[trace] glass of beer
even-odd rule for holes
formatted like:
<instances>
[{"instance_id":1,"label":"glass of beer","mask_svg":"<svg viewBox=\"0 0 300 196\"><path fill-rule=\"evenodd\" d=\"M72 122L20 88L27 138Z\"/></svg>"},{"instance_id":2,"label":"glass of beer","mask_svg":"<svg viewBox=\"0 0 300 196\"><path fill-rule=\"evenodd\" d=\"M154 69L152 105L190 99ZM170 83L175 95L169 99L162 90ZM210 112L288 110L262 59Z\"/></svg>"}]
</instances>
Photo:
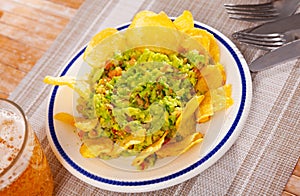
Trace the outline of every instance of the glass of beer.
<instances>
[{"instance_id":1,"label":"glass of beer","mask_svg":"<svg viewBox=\"0 0 300 196\"><path fill-rule=\"evenodd\" d=\"M17 104L9 100L0 98L0 196L5 195L5 196L12 195L52 195L53 191L53 181L52 174L44 153L38 140L34 132L31 128L23 111Z\"/></svg>"}]
</instances>

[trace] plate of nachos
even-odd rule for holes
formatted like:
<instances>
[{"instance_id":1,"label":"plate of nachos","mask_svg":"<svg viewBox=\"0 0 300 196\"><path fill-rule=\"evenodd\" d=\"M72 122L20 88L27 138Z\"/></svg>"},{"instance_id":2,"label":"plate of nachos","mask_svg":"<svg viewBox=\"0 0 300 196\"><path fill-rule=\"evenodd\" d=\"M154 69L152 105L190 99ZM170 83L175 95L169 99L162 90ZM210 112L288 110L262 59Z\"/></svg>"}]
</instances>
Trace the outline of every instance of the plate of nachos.
<instances>
[{"instance_id":1,"label":"plate of nachos","mask_svg":"<svg viewBox=\"0 0 300 196\"><path fill-rule=\"evenodd\" d=\"M195 21L190 11L184 11L179 17L171 18L163 12L142 11L137 13L131 22L115 28L108 28L101 31L92 38L89 43L76 54L64 68L59 76L46 76L44 82L53 86L50 95L47 113L47 137L54 153L63 166L74 175L86 182L100 188L121 192L141 192L157 190L178 184L199 174L217 161L232 145L241 131L250 108L252 87L250 74L245 60L234 44L220 32L205 24Z\"/></svg>"}]
</instances>

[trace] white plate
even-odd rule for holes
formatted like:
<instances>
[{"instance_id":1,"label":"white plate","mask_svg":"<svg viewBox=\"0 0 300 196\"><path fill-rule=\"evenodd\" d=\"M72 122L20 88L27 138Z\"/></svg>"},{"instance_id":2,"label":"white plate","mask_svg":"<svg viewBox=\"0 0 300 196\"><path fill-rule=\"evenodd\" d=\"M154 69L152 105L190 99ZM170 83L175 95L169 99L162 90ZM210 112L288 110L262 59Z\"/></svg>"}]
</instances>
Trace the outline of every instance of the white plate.
<instances>
[{"instance_id":1,"label":"white plate","mask_svg":"<svg viewBox=\"0 0 300 196\"><path fill-rule=\"evenodd\" d=\"M136 171L123 169L114 165L122 163L121 159L110 164L99 159L86 159L81 156L79 150L81 143L75 131L72 127L57 121L53 120L53 114L60 112L64 112L73 113L73 91L67 87L52 87L51 94L47 109L47 136L51 147L56 156L61 163L67 170L80 179L90 184L103 189L120 192L143 192L161 189L172 186L187 180L199 174L216 162L231 146L237 138L242 129L248 114L250 107L252 95L252 87L251 78L247 64L239 51L236 47L228 38L218 31L206 25L199 22L195 22L195 27L207 30L214 35L218 42L221 52L221 62L225 67L227 75L227 83L232 84L232 94L234 101L234 105L225 112L219 114L213 117L209 124L205 125L207 129L207 134L202 145L196 146L187 152L165 165L158 162L161 166L144 171ZM76 76L79 69L83 62L82 57L85 48L82 48L63 69L61 76L65 75ZM118 28L118 30L126 29L129 24L126 24Z\"/></svg>"}]
</instances>

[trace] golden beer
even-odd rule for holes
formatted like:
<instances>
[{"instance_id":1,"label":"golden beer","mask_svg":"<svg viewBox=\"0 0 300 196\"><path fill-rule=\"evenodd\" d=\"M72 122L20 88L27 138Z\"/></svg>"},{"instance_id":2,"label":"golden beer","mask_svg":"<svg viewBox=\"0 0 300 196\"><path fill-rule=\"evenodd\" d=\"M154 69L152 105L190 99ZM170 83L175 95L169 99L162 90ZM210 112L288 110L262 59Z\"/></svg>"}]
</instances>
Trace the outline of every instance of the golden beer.
<instances>
[{"instance_id":1,"label":"golden beer","mask_svg":"<svg viewBox=\"0 0 300 196\"><path fill-rule=\"evenodd\" d=\"M12 195L52 195L53 191L53 180L51 171L44 153L38 140L35 134L31 128L22 109L14 103L8 100L0 99L0 196L5 195L5 196Z\"/></svg>"}]
</instances>

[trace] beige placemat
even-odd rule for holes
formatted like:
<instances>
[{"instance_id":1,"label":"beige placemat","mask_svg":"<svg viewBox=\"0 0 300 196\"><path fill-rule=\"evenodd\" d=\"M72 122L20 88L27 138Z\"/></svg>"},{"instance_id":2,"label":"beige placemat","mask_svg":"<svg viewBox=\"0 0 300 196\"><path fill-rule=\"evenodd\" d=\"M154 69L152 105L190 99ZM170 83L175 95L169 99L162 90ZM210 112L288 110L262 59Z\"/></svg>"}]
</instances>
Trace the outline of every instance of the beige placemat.
<instances>
[{"instance_id":1,"label":"beige placemat","mask_svg":"<svg viewBox=\"0 0 300 196\"><path fill-rule=\"evenodd\" d=\"M300 124L300 62L295 60L253 75L253 99L249 116L241 135L229 151L214 165L199 175L185 182L170 188L152 192L136 194L137 195L254 195L280 195L300 155L300 134L299 130ZM184 10L189 10L194 14L194 19L209 25L217 29L228 37L235 31L253 26L253 24L245 22L230 20L222 5L225 1L220 0L210 1L201 0L197 1L150 1L144 0L138 1L110 0L87 0L82 6L75 17L60 35L52 46L12 94L10 98L20 104L25 111L44 148L54 175L55 187L55 195L128 195L95 188L72 175L61 165L54 155L48 143L45 132L46 117L46 106L51 87L43 84L42 79L47 75L57 75L79 48L83 47L96 32L106 27L119 25L129 21L137 11L146 9L158 12L163 10L170 16L177 16ZM261 55L263 51L237 44L248 63ZM236 0L229 0L225 3L253 3L264 1Z\"/></svg>"}]
</instances>

